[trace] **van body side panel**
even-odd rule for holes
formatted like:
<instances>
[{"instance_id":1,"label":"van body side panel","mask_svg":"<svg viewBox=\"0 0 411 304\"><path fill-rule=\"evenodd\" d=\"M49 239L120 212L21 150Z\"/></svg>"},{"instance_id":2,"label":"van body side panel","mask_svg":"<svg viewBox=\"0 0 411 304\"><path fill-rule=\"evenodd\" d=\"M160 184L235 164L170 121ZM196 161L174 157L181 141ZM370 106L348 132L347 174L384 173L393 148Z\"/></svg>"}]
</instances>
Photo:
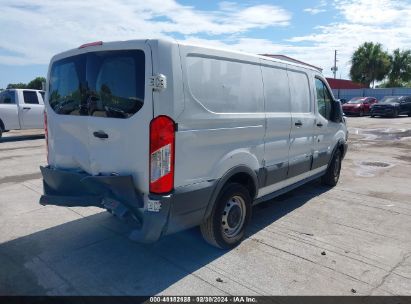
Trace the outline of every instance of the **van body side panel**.
<instances>
[{"instance_id":1,"label":"van body side panel","mask_svg":"<svg viewBox=\"0 0 411 304\"><path fill-rule=\"evenodd\" d=\"M264 84L265 107L266 115L266 124L264 157L266 176L265 181L261 186L267 186L287 179L289 160L290 132L291 128L290 97L290 92L286 67L285 64L278 63L262 60L262 72Z\"/></svg>"},{"instance_id":2,"label":"van body side panel","mask_svg":"<svg viewBox=\"0 0 411 304\"><path fill-rule=\"evenodd\" d=\"M178 131L176 135L176 179L182 185L188 185L221 178L227 171L236 166L243 165L256 172L262 167L264 143L265 121L262 78L258 59L222 51L184 45L180 46L184 84L185 102L184 112L178 118Z\"/></svg>"},{"instance_id":3,"label":"van body side panel","mask_svg":"<svg viewBox=\"0 0 411 304\"><path fill-rule=\"evenodd\" d=\"M315 118L312 93L310 86L309 75L304 69L287 65L287 72L289 80L291 97L291 112L292 120L290 138L289 165L288 178L300 175L301 174L310 170L312 163L314 139L315 130L314 126L316 117Z\"/></svg>"}]
</instances>

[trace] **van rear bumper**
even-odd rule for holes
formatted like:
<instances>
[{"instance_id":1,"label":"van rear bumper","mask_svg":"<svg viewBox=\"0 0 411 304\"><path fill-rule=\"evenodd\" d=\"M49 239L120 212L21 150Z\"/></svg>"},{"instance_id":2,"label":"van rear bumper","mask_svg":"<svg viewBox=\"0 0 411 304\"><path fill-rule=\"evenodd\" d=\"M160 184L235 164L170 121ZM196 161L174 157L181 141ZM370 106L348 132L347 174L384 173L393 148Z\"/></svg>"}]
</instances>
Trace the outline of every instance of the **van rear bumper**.
<instances>
[{"instance_id":1,"label":"van rear bumper","mask_svg":"<svg viewBox=\"0 0 411 304\"><path fill-rule=\"evenodd\" d=\"M169 234L199 225L203 221L206 209L216 184L212 181L188 186L176 189L173 193L165 196L148 194L148 203L155 203L159 208L155 209L145 206L143 195L135 188L132 176L94 176L84 173L55 169L48 167L40 167L43 177L43 184L44 194L40 199L40 205L52 205L70 207L86 207L93 206L106 209L121 219L133 224L133 230L130 236L135 241L148 243L156 241L163 235Z\"/></svg>"}]
</instances>

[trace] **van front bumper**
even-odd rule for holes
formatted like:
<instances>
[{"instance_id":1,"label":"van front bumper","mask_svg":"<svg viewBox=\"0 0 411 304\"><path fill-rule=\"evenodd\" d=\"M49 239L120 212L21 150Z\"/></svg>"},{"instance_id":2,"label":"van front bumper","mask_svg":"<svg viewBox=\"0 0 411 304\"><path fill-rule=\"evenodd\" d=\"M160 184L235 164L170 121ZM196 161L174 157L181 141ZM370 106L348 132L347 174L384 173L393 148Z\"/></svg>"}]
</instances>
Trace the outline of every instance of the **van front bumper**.
<instances>
[{"instance_id":1,"label":"van front bumper","mask_svg":"<svg viewBox=\"0 0 411 304\"><path fill-rule=\"evenodd\" d=\"M43 184L44 194L40 199L40 205L52 205L70 207L86 207L93 206L103 208L120 218L134 225L130 238L136 241L147 243L156 241L163 235L176 232L199 225L204 220L205 212L216 183L212 181L193 185L177 189L169 195L157 195L149 194L145 201L143 195L135 188L132 176L93 176L86 173L55 169L48 167L40 167L43 177Z\"/></svg>"}]
</instances>

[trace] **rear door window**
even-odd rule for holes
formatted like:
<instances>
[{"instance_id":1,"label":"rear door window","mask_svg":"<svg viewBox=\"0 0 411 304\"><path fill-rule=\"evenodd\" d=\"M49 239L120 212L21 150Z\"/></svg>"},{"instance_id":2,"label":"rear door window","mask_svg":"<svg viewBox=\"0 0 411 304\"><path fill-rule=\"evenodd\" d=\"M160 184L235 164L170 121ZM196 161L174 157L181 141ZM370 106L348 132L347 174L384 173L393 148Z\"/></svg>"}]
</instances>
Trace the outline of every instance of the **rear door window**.
<instances>
[{"instance_id":1,"label":"rear door window","mask_svg":"<svg viewBox=\"0 0 411 304\"><path fill-rule=\"evenodd\" d=\"M27 104L39 104L38 96L36 91L23 91L24 103Z\"/></svg>"},{"instance_id":2,"label":"rear door window","mask_svg":"<svg viewBox=\"0 0 411 304\"><path fill-rule=\"evenodd\" d=\"M15 104L15 92L13 91L5 91L0 93L0 104Z\"/></svg>"},{"instance_id":3,"label":"rear door window","mask_svg":"<svg viewBox=\"0 0 411 304\"><path fill-rule=\"evenodd\" d=\"M124 51L92 52L63 59L54 63L51 70L49 101L50 105L56 113L66 115L75 115L120 118L128 118L140 110L144 103L145 71L145 56L142 50L126 50Z\"/></svg>"}]
</instances>

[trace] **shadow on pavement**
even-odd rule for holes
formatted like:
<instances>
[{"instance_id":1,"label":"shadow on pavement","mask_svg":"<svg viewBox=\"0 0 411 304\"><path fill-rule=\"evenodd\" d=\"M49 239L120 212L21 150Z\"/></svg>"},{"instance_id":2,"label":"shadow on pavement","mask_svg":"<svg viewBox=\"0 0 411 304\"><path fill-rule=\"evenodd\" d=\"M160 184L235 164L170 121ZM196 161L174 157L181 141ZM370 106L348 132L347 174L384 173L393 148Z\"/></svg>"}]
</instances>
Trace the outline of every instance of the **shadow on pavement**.
<instances>
[{"instance_id":1,"label":"shadow on pavement","mask_svg":"<svg viewBox=\"0 0 411 304\"><path fill-rule=\"evenodd\" d=\"M205 286L201 278L192 279L181 282L185 277L228 253L210 246L203 241L198 228L165 237L155 244L138 244L127 239L129 227L104 211L97 214L63 224L4 243L0 245L0 295L43 295L48 294L71 295L151 295L159 293L168 288L179 290L178 284L184 285L184 290L190 290L194 293L199 293L198 285ZM247 237L251 236L277 220L303 205L312 198L329 190L315 181L271 201L260 204L253 209L253 217ZM214 285L218 276L216 272L210 283ZM219 290L210 285L215 290Z\"/></svg>"},{"instance_id":2,"label":"shadow on pavement","mask_svg":"<svg viewBox=\"0 0 411 304\"><path fill-rule=\"evenodd\" d=\"M32 140L43 139L45 138L44 134L37 134L33 135L26 135L14 136L16 135L10 136L4 136L0 138L0 143L3 142L14 142Z\"/></svg>"}]
</instances>

